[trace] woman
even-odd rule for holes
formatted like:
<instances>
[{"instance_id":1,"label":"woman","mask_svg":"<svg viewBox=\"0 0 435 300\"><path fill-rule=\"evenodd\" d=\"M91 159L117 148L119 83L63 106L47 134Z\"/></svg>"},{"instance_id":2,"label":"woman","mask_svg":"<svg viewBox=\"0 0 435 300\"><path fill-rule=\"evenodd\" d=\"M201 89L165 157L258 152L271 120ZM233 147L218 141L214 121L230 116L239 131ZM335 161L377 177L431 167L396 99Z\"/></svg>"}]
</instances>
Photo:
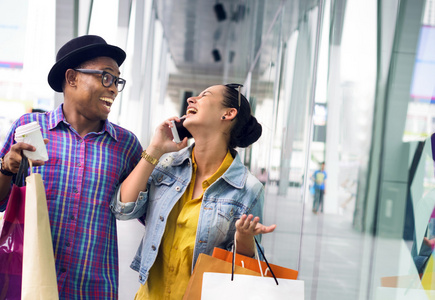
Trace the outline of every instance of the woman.
<instances>
[{"instance_id":1,"label":"woman","mask_svg":"<svg viewBox=\"0 0 435 300\"><path fill-rule=\"evenodd\" d=\"M276 226L265 226L259 223L264 199L264 190L262 184L251 174L241 161L234 147L247 147L261 136L261 126L251 114L249 103L244 96L240 94L240 85L216 85L206 89L198 96L187 99L188 105L184 125L193 136L195 143L187 148L187 137L179 145L172 141L171 120L181 121L176 116L159 125L149 146L142 154L143 158L121 186L111 205L113 211L118 219L141 218L147 228L131 267L140 273L139 279L141 287L136 295L136 299L182 299L196 261L200 253L212 254L214 246L230 250L235 238L237 243L237 253L253 257L255 248L254 235L272 232Z\"/></svg>"}]
</instances>

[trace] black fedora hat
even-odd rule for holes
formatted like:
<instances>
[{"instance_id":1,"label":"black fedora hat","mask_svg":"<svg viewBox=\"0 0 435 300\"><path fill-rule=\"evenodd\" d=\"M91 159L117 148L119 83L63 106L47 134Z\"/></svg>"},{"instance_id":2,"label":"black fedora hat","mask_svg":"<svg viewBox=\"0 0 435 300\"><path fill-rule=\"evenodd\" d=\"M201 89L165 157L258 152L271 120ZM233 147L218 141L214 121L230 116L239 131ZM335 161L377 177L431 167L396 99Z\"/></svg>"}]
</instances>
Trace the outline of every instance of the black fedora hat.
<instances>
[{"instance_id":1,"label":"black fedora hat","mask_svg":"<svg viewBox=\"0 0 435 300\"><path fill-rule=\"evenodd\" d=\"M56 62L51 69L48 75L48 83L56 92L62 92L62 85L65 78L65 73L67 69L74 68L84 62L97 57L106 56L115 60L119 66L123 63L126 57L126 53L121 48L107 44L103 38L95 35L85 35L72 39L59 49L56 58Z\"/></svg>"}]
</instances>

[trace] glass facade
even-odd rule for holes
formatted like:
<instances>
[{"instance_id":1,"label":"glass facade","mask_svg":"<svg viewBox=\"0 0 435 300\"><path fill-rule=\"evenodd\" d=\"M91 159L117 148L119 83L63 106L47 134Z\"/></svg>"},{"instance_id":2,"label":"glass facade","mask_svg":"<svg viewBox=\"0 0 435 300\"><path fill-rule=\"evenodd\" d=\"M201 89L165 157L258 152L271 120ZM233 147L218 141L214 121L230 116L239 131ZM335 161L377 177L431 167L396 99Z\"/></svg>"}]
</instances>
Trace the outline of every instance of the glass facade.
<instances>
[{"instance_id":1,"label":"glass facade","mask_svg":"<svg viewBox=\"0 0 435 300\"><path fill-rule=\"evenodd\" d=\"M262 125L263 133L258 142L246 149L240 149L244 162L254 174L267 173L266 193L263 224L278 224L275 232L262 237L269 262L300 271L299 278L305 285L305 299L431 299L435 298L432 259L435 195L433 136L435 125L434 95L435 89L435 0L298 0L274 1L256 0L219 1L226 13L224 20L218 21L214 9L215 1L181 0L112 0L76 1L39 1L45 9L46 23L34 17L32 1L19 1L29 12L16 11L17 21L4 18L0 22L0 88L0 140L10 125L11 118L32 108L52 109L62 100L46 89L45 77L54 60L56 49L75 34L97 34L127 50L127 60L120 70L128 85L112 107L111 121L132 130L146 148L157 124L168 117L183 114L186 99L211 85L227 83L243 83L242 91L249 99L253 113ZM132 299L138 287L137 274L128 268L144 229L136 223L120 222L118 226L120 246L120 299ZM49 47L48 56L35 65L35 57L24 51L14 52L21 57L11 62L11 54L21 43L32 49ZM8 40L12 26L18 26L19 40ZM324 182L318 172L323 162L326 174ZM10 8L10 4L0 3L0 12ZM35 35L47 40L45 44L33 39ZM318 210L316 204L321 194L323 201Z\"/></svg>"}]
</instances>

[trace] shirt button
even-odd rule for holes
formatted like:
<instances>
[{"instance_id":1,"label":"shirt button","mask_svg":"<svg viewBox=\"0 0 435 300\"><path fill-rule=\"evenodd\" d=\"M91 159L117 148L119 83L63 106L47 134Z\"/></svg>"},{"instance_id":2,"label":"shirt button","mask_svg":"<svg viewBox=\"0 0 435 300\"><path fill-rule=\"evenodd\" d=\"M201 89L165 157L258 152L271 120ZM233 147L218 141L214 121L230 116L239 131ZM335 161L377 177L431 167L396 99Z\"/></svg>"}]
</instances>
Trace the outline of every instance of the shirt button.
<instances>
[{"instance_id":1,"label":"shirt button","mask_svg":"<svg viewBox=\"0 0 435 300\"><path fill-rule=\"evenodd\" d=\"M160 216L160 220L163 222L164 221L164 217L162 216Z\"/></svg>"},{"instance_id":2,"label":"shirt button","mask_svg":"<svg viewBox=\"0 0 435 300\"><path fill-rule=\"evenodd\" d=\"M73 193L78 193L78 191L75 187L73 190Z\"/></svg>"},{"instance_id":3,"label":"shirt button","mask_svg":"<svg viewBox=\"0 0 435 300\"><path fill-rule=\"evenodd\" d=\"M163 180L163 176L161 176L158 178L158 182L161 182Z\"/></svg>"},{"instance_id":4,"label":"shirt button","mask_svg":"<svg viewBox=\"0 0 435 300\"><path fill-rule=\"evenodd\" d=\"M69 219L70 217L70 220L74 220L75 218L75 216L74 215L70 215Z\"/></svg>"},{"instance_id":5,"label":"shirt button","mask_svg":"<svg viewBox=\"0 0 435 300\"><path fill-rule=\"evenodd\" d=\"M154 252L156 249L155 245L152 245L151 247Z\"/></svg>"},{"instance_id":6,"label":"shirt button","mask_svg":"<svg viewBox=\"0 0 435 300\"><path fill-rule=\"evenodd\" d=\"M66 247L69 247L71 245L69 244L71 243L67 242L65 243Z\"/></svg>"},{"instance_id":7,"label":"shirt button","mask_svg":"<svg viewBox=\"0 0 435 300\"><path fill-rule=\"evenodd\" d=\"M139 280L142 280L142 276L140 274L139 276Z\"/></svg>"},{"instance_id":8,"label":"shirt button","mask_svg":"<svg viewBox=\"0 0 435 300\"><path fill-rule=\"evenodd\" d=\"M177 250L178 250L178 246L175 246L174 249Z\"/></svg>"},{"instance_id":9,"label":"shirt button","mask_svg":"<svg viewBox=\"0 0 435 300\"><path fill-rule=\"evenodd\" d=\"M170 272L173 272L174 271L174 267L171 266L169 269Z\"/></svg>"},{"instance_id":10,"label":"shirt button","mask_svg":"<svg viewBox=\"0 0 435 300\"><path fill-rule=\"evenodd\" d=\"M181 190L182 189L178 186L176 187L175 188L175 189L177 192Z\"/></svg>"},{"instance_id":11,"label":"shirt button","mask_svg":"<svg viewBox=\"0 0 435 300\"><path fill-rule=\"evenodd\" d=\"M77 166L80 167L81 167L81 163L78 163Z\"/></svg>"},{"instance_id":12,"label":"shirt button","mask_svg":"<svg viewBox=\"0 0 435 300\"><path fill-rule=\"evenodd\" d=\"M61 274L62 273L66 272L66 268L62 267L60 270Z\"/></svg>"},{"instance_id":13,"label":"shirt button","mask_svg":"<svg viewBox=\"0 0 435 300\"><path fill-rule=\"evenodd\" d=\"M178 227L181 228L182 226L182 224L178 224Z\"/></svg>"}]
</instances>

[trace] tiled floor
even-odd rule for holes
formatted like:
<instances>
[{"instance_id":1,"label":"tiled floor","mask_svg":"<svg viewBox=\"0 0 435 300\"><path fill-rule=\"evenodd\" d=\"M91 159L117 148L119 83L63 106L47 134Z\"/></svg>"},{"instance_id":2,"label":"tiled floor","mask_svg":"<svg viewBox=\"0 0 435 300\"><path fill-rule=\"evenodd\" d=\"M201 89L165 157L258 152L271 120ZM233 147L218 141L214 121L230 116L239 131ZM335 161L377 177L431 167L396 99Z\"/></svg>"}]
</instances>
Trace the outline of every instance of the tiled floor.
<instances>
[{"instance_id":1,"label":"tiled floor","mask_svg":"<svg viewBox=\"0 0 435 300\"><path fill-rule=\"evenodd\" d=\"M263 243L272 263L299 270L299 279L305 282L305 300L323 300L358 299L359 290L361 284L359 271L362 263L362 235L352 229L351 220L351 212L346 212L342 215L314 214L312 210L312 200L308 199L304 208L299 189L288 190L288 196L277 196L272 188L268 188L265 204L265 223L277 223L276 233L264 236Z\"/></svg>"}]
</instances>

